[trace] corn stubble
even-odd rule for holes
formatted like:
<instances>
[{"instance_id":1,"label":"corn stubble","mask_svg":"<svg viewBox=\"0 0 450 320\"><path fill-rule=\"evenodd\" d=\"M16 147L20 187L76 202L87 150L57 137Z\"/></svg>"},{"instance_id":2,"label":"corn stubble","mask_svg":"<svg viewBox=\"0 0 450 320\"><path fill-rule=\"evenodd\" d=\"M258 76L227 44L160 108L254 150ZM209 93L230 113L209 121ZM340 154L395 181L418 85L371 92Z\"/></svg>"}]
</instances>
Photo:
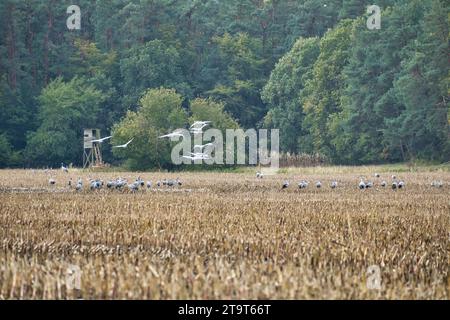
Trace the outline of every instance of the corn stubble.
<instances>
[{"instance_id":1,"label":"corn stubble","mask_svg":"<svg viewBox=\"0 0 450 320\"><path fill-rule=\"evenodd\" d=\"M187 173L177 175L183 180L183 187L171 190L163 188L131 193L105 190L76 192L64 186L68 178L91 177L88 173L56 173L56 187L48 187L46 174L20 170L0 172L0 299L322 299L449 299L449 269L450 192L447 186L440 189L432 188L429 183L437 173L407 173L402 176L407 182L407 189L395 191L379 188L361 191L356 188L360 177L354 174L339 174L332 177L340 182L334 191L327 187L330 180L326 173L307 176L269 176L257 181L251 174ZM81 272L81 290L71 290L67 284L67 269L68 265L77 265ZM376 264L381 270L381 290L367 288L367 268ZM323 181L323 189L298 190L294 182L302 178ZM163 174L141 174L146 179L157 181ZM290 189L281 190L282 179L291 179ZM116 177L112 172L97 175L104 179Z\"/></svg>"}]
</instances>

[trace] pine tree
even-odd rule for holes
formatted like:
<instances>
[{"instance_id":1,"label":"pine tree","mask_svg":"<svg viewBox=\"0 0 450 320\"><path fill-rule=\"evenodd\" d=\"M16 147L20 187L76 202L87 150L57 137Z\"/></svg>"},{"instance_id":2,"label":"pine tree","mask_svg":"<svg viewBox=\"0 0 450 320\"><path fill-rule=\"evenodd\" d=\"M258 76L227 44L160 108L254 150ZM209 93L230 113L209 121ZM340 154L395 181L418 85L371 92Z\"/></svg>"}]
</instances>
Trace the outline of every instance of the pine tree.
<instances>
[{"instance_id":1,"label":"pine tree","mask_svg":"<svg viewBox=\"0 0 450 320\"><path fill-rule=\"evenodd\" d=\"M304 106L305 115L304 128L309 134L307 144L312 145L315 151L333 159L337 159L336 149L332 142L334 132L330 130L335 116L341 112L341 104L340 100L346 81L343 71L349 60L351 40L350 36L352 32L353 25L353 21L349 20L343 20L337 27L327 32L320 42L320 54L313 68L313 76L306 86L306 96Z\"/></svg>"},{"instance_id":2,"label":"pine tree","mask_svg":"<svg viewBox=\"0 0 450 320\"><path fill-rule=\"evenodd\" d=\"M412 43L403 62L401 71L394 84L395 96L404 106L401 115L391 121L388 130L391 134L395 130L395 138L400 140L405 147L408 159L420 158L434 160L445 160L450 158L448 112L449 101L447 76L450 65L448 58L449 46L447 42L449 29L446 11L440 1L434 1L429 9L425 7L427 13L421 23L422 29L416 41Z\"/></svg>"},{"instance_id":3,"label":"pine tree","mask_svg":"<svg viewBox=\"0 0 450 320\"><path fill-rule=\"evenodd\" d=\"M302 124L304 116L303 111L303 103L302 99L303 91L307 81L311 78L312 72L312 68L319 54L319 38L313 38L305 39L301 38L295 44L291 51L286 54L277 64L271 75L269 80L262 92L263 101L268 105L269 112L266 116L265 121L266 126L272 128L280 129L281 146L281 150L285 152L296 153L300 152L299 138L305 133L302 130Z\"/></svg>"}]
</instances>

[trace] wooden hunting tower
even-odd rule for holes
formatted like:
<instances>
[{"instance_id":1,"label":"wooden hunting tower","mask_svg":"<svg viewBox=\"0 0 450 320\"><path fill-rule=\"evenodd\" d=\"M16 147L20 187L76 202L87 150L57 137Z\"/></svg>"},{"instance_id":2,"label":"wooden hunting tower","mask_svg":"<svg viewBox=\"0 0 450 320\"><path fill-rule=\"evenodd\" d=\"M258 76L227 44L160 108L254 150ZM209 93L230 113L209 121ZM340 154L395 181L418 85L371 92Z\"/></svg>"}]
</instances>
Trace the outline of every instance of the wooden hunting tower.
<instances>
[{"instance_id":1,"label":"wooden hunting tower","mask_svg":"<svg viewBox=\"0 0 450 320\"><path fill-rule=\"evenodd\" d=\"M100 147L100 143L92 141L100 139L100 129L84 129L84 136L83 169L89 167L89 168L94 167L103 167L104 165L103 161Z\"/></svg>"}]
</instances>

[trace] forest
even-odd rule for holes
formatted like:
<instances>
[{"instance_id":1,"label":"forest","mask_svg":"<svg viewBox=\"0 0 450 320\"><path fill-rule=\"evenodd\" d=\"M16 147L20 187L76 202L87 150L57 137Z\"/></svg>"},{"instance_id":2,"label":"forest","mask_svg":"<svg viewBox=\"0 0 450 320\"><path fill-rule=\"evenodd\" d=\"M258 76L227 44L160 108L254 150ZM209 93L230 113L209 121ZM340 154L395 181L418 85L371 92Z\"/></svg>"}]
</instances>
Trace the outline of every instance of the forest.
<instances>
[{"instance_id":1,"label":"forest","mask_svg":"<svg viewBox=\"0 0 450 320\"><path fill-rule=\"evenodd\" d=\"M59 166L61 162L80 166L82 162L84 128L100 128L103 135L113 135L112 143L124 143L131 138L136 139L128 149L113 152L108 144L102 146L106 162L135 169L170 168L170 141L157 140L157 136L187 125L194 120L211 120L216 128L280 128L280 145L282 153L320 155L333 164L354 165L419 161L442 163L450 160L450 117L449 2L444 0L114 0L103 1L82 0L1 0L0 5L0 167L36 167ZM79 30L67 29L68 7L75 4L81 9L81 25ZM372 30L367 27L369 4L381 7L381 28Z\"/></svg>"}]
</instances>

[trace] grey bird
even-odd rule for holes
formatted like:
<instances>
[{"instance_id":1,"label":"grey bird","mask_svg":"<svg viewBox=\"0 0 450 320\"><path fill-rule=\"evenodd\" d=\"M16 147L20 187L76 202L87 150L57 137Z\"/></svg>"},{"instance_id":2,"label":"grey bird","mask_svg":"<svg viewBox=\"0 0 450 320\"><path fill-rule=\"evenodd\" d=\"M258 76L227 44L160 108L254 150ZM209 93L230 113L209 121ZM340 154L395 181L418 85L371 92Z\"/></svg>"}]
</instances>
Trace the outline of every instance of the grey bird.
<instances>
[{"instance_id":1,"label":"grey bird","mask_svg":"<svg viewBox=\"0 0 450 320\"><path fill-rule=\"evenodd\" d=\"M107 181L107 185L106 183L108 189L111 189L116 187L116 183L115 182L110 180L111 181Z\"/></svg>"},{"instance_id":2,"label":"grey bird","mask_svg":"<svg viewBox=\"0 0 450 320\"><path fill-rule=\"evenodd\" d=\"M360 190L362 190L366 188L366 184L363 179L362 177L358 186Z\"/></svg>"},{"instance_id":3,"label":"grey bird","mask_svg":"<svg viewBox=\"0 0 450 320\"><path fill-rule=\"evenodd\" d=\"M90 189L93 190L97 190L101 188L101 184L100 180L91 180L90 183Z\"/></svg>"},{"instance_id":4,"label":"grey bird","mask_svg":"<svg viewBox=\"0 0 450 320\"><path fill-rule=\"evenodd\" d=\"M77 182L76 189L78 191L82 190L83 188L83 183L81 179L79 178Z\"/></svg>"},{"instance_id":5,"label":"grey bird","mask_svg":"<svg viewBox=\"0 0 450 320\"><path fill-rule=\"evenodd\" d=\"M391 188L394 190L396 190L398 186L398 184L395 180L394 182L393 180Z\"/></svg>"},{"instance_id":6,"label":"grey bird","mask_svg":"<svg viewBox=\"0 0 450 320\"><path fill-rule=\"evenodd\" d=\"M140 176L136 179L136 183L142 187L146 186L145 185L145 182L142 180Z\"/></svg>"},{"instance_id":7,"label":"grey bird","mask_svg":"<svg viewBox=\"0 0 450 320\"><path fill-rule=\"evenodd\" d=\"M135 183L131 184L129 184L128 187L130 191L134 192L138 191L139 188L137 184Z\"/></svg>"},{"instance_id":8,"label":"grey bird","mask_svg":"<svg viewBox=\"0 0 450 320\"><path fill-rule=\"evenodd\" d=\"M64 165L64 163L61 163L61 170L66 173L68 173L68 169L67 166Z\"/></svg>"},{"instance_id":9,"label":"grey bird","mask_svg":"<svg viewBox=\"0 0 450 320\"><path fill-rule=\"evenodd\" d=\"M443 182L441 181L433 181L431 184L432 187L438 188L442 188L443 186Z\"/></svg>"},{"instance_id":10,"label":"grey bird","mask_svg":"<svg viewBox=\"0 0 450 320\"><path fill-rule=\"evenodd\" d=\"M298 186L300 190L301 189L306 189L308 187L308 183L307 182L303 180L304 181L299 182Z\"/></svg>"}]
</instances>

